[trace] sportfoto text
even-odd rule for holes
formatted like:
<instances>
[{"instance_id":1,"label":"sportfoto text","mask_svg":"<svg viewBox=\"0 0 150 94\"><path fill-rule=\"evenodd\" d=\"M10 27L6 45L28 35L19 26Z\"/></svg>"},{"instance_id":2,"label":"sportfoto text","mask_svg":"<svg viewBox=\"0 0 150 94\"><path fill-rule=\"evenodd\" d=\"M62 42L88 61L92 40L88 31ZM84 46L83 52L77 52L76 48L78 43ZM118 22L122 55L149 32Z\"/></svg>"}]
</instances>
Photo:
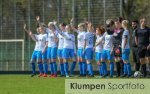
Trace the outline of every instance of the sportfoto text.
<instances>
[{"instance_id":1,"label":"sportfoto text","mask_svg":"<svg viewBox=\"0 0 150 94\"><path fill-rule=\"evenodd\" d=\"M105 84L88 84L74 83L70 83L70 89L73 90L87 90L91 91L96 89L96 90L100 89L103 90L107 89L112 90L119 90L117 89L121 90L125 90L136 89L145 89L145 85L143 84L137 83L133 83L129 82L131 83L116 84L111 83Z\"/></svg>"}]
</instances>

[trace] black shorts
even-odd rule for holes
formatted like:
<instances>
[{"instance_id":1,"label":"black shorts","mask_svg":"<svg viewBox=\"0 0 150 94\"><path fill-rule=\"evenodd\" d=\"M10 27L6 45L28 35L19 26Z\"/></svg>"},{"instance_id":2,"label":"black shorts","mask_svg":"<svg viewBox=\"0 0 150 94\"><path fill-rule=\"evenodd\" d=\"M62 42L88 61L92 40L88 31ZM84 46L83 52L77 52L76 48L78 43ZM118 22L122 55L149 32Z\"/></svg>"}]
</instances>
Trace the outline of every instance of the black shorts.
<instances>
[{"instance_id":1,"label":"black shorts","mask_svg":"<svg viewBox=\"0 0 150 94\"><path fill-rule=\"evenodd\" d=\"M138 48L136 47L132 47L132 51L133 61L135 63L139 63L138 50Z\"/></svg>"},{"instance_id":2,"label":"black shorts","mask_svg":"<svg viewBox=\"0 0 150 94\"><path fill-rule=\"evenodd\" d=\"M143 49L139 47L138 50L138 57L141 58L150 57L150 50L144 49Z\"/></svg>"}]
</instances>

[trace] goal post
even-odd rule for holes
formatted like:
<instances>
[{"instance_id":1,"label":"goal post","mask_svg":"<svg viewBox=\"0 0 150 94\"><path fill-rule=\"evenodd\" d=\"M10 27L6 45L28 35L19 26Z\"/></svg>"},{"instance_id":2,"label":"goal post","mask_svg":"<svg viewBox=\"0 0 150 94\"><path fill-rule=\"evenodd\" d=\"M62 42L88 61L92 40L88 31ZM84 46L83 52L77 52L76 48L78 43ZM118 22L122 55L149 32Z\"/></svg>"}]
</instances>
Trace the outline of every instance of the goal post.
<instances>
[{"instance_id":1,"label":"goal post","mask_svg":"<svg viewBox=\"0 0 150 94\"><path fill-rule=\"evenodd\" d=\"M22 47L21 51L22 55L21 53L21 69L23 72L25 68L24 59L24 45L25 47L24 39L2 39L1 41L0 39L0 44L4 43L8 43L6 44L11 43L16 43L14 44L19 43L21 43L22 46L21 49ZM8 64L6 64L6 70L10 69L8 68ZM6 46L6 50L9 51L9 48L8 50ZM4 52L1 52L1 57L3 53ZM11 45L9 46L13 46L15 45ZM1 47L2 48L2 44ZM15 49L16 49L16 48L15 47ZM3 49L1 49L1 50L2 50ZM7 54L7 56L8 56L8 55ZM15 60L15 62L16 62L16 61Z\"/></svg>"}]
</instances>

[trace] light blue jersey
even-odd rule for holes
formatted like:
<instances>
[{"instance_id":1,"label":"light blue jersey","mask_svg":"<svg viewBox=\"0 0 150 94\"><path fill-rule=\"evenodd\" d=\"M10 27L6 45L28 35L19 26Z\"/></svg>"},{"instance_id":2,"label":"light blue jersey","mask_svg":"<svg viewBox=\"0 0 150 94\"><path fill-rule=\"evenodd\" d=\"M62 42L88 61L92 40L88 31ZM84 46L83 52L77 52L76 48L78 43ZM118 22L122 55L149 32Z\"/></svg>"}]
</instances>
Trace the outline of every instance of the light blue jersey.
<instances>
[{"instance_id":1,"label":"light blue jersey","mask_svg":"<svg viewBox=\"0 0 150 94\"><path fill-rule=\"evenodd\" d=\"M93 32L86 32L84 39L86 42L86 48L93 48L94 42L94 36Z\"/></svg>"},{"instance_id":2,"label":"light blue jersey","mask_svg":"<svg viewBox=\"0 0 150 94\"><path fill-rule=\"evenodd\" d=\"M122 37L122 47L123 49L123 45L124 43L126 38L127 38L127 42L124 49L130 49L130 38L129 31L128 30L124 30Z\"/></svg>"},{"instance_id":3,"label":"light blue jersey","mask_svg":"<svg viewBox=\"0 0 150 94\"><path fill-rule=\"evenodd\" d=\"M93 52L94 38L94 34L91 32L86 32L84 39L86 43L85 52L85 59L89 59L89 60L93 59Z\"/></svg>"},{"instance_id":4,"label":"light blue jersey","mask_svg":"<svg viewBox=\"0 0 150 94\"><path fill-rule=\"evenodd\" d=\"M57 42L55 40L57 37L58 33L56 31L54 32L50 31L52 32L48 32L48 47L54 47L52 48L57 47Z\"/></svg>"}]
</instances>

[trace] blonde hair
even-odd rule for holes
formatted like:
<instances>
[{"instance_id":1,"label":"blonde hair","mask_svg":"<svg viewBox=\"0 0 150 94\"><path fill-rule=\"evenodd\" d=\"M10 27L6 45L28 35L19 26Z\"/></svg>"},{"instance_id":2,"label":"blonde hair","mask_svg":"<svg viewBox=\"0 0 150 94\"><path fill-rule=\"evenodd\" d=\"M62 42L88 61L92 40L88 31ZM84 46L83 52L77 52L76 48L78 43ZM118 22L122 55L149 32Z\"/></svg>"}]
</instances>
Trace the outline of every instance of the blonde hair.
<instances>
[{"instance_id":1,"label":"blonde hair","mask_svg":"<svg viewBox=\"0 0 150 94\"><path fill-rule=\"evenodd\" d=\"M129 24L128 20L123 20L122 22L122 26L123 28L127 28L128 26L128 22Z\"/></svg>"},{"instance_id":2,"label":"blonde hair","mask_svg":"<svg viewBox=\"0 0 150 94\"><path fill-rule=\"evenodd\" d=\"M83 27L83 30L86 30L86 24L84 23L80 23L79 22L78 27Z\"/></svg>"},{"instance_id":3,"label":"blonde hair","mask_svg":"<svg viewBox=\"0 0 150 94\"><path fill-rule=\"evenodd\" d=\"M114 23L115 22L111 19L107 19L106 21L106 25L108 25L112 26Z\"/></svg>"},{"instance_id":4,"label":"blonde hair","mask_svg":"<svg viewBox=\"0 0 150 94\"><path fill-rule=\"evenodd\" d=\"M48 26L50 29L54 29L55 31L55 26L53 22L49 22L48 25Z\"/></svg>"},{"instance_id":5,"label":"blonde hair","mask_svg":"<svg viewBox=\"0 0 150 94\"><path fill-rule=\"evenodd\" d=\"M92 32L94 31L94 27L92 23L90 22L88 22L87 29L87 31Z\"/></svg>"},{"instance_id":6,"label":"blonde hair","mask_svg":"<svg viewBox=\"0 0 150 94\"><path fill-rule=\"evenodd\" d=\"M49 26L54 26L53 22L49 22L48 25Z\"/></svg>"},{"instance_id":7,"label":"blonde hair","mask_svg":"<svg viewBox=\"0 0 150 94\"><path fill-rule=\"evenodd\" d=\"M85 29L85 23L79 23L78 27L84 27Z\"/></svg>"}]
</instances>

